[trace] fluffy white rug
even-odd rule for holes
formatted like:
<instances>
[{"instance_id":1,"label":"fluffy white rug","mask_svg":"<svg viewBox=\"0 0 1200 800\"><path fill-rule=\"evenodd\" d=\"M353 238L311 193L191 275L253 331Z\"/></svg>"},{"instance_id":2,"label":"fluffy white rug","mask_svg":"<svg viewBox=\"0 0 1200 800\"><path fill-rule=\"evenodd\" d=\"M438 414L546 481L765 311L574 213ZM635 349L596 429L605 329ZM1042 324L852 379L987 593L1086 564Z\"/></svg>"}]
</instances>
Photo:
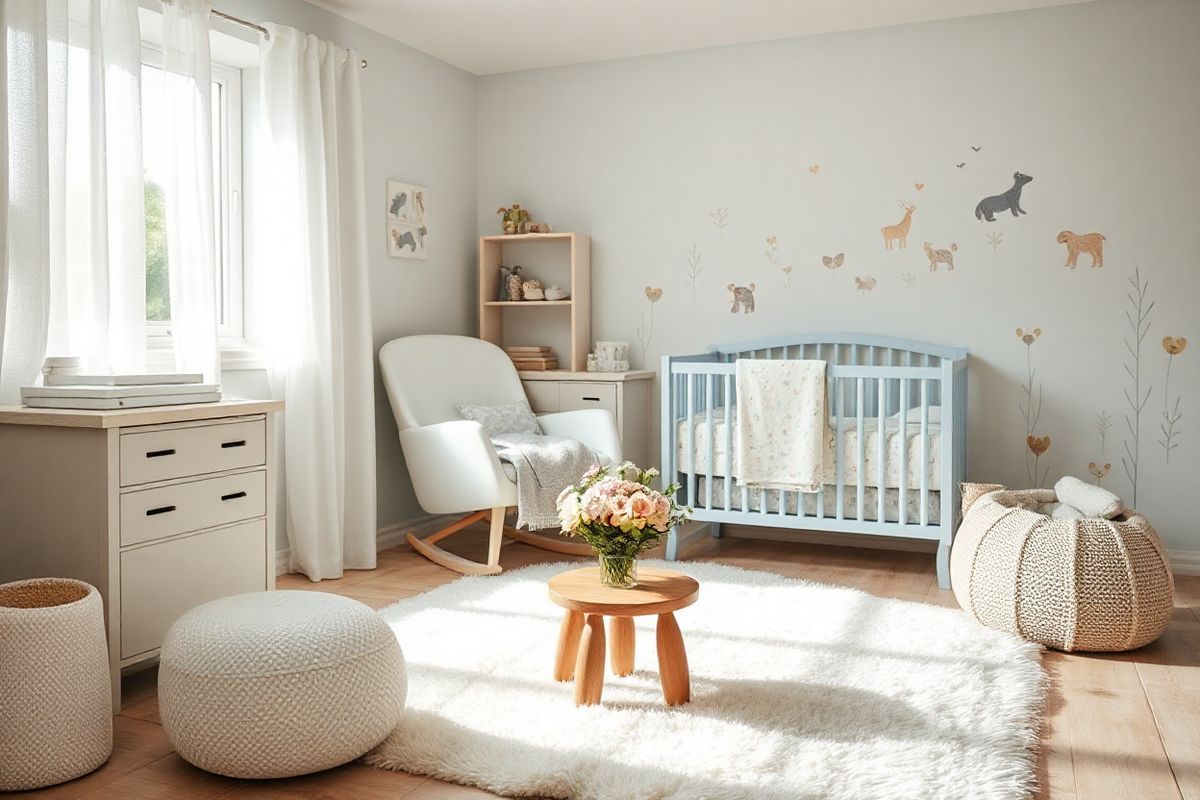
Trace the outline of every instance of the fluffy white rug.
<instances>
[{"instance_id":1,"label":"fluffy white rug","mask_svg":"<svg viewBox=\"0 0 1200 800\"><path fill-rule=\"evenodd\" d=\"M1033 785L1033 754L1045 683L1036 646L978 625L959 611L879 598L861 592L714 564L648 562L688 573L702 583L698 602L676 614L686 642L692 677L693 702L670 709L661 702L652 617L637 618L637 671L627 678L605 677L603 706L576 708L570 683L556 683L551 676L561 610L547 597L547 578L577 563L536 566L496 576L465 578L380 611L398 635L409 666L409 709L397 730L365 759L376 766L420 773L509 795L614 800L625 798L812 800L899 798L990 800L1026 797Z\"/></svg>"}]
</instances>

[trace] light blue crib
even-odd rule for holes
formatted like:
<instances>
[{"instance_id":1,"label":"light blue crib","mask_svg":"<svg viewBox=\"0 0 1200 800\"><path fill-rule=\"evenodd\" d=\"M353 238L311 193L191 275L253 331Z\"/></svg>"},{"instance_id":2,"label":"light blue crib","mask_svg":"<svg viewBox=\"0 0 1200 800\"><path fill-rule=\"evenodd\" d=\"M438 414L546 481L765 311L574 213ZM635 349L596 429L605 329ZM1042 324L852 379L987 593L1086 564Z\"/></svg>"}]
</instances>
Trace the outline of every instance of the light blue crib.
<instances>
[{"instance_id":1,"label":"light blue crib","mask_svg":"<svg viewBox=\"0 0 1200 800\"><path fill-rule=\"evenodd\" d=\"M938 541L936 564L939 586L949 588L949 551L960 513L958 497L966 466L967 350L858 334L808 334L783 338L713 346L705 354L663 357L662 383L662 470L665 483L680 482L679 501L694 509L693 519L707 524L717 537L722 523L805 530L881 535ZM827 360L827 427L824 487L816 494L773 489L749 488L737 482L734 444L737 407L734 361L742 358ZM678 558L681 532L673 530L668 538L667 559Z\"/></svg>"}]
</instances>

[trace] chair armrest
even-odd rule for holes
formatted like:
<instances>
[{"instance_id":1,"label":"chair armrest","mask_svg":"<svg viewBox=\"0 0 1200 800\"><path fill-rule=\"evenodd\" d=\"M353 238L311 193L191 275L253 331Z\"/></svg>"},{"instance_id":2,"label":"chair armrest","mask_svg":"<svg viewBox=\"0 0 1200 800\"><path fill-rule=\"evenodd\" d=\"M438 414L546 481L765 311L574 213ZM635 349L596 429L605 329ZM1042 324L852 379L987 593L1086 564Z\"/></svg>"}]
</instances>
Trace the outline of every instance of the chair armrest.
<instances>
[{"instance_id":1,"label":"chair armrest","mask_svg":"<svg viewBox=\"0 0 1200 800\"><path fill-rule=\"evenodd\" d=\"M577 440L619 465L623 460L620 438L615 419L610 411L603 409L584 409L579 410L538 415L538 421L544 433Z\"/></svg>"},{"instance_id":2,"label":"chair armrest","mask_svg":"<svg viewBox=\"0 0 1200 800\"><path fill-rule=\"evenodd\" d=\"M515 504L515 485L504 473L493 445L479 423L467 420L456 420L400 430L399 437L417 499L425 512L433 514L466 512Z\"/></svg>"}]
</instances>

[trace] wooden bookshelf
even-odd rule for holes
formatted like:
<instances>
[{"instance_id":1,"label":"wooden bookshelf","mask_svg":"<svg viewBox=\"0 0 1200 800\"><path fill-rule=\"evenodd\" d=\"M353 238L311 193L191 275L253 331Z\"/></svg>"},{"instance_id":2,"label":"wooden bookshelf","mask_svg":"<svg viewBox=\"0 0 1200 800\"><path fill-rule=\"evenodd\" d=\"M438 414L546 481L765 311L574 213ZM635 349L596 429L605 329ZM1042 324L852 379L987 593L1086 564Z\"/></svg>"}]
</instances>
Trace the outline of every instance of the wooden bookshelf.
<instances>
[{"instance_id":1,"label":"wooden bookshelf","mask_svg":"<svg viewBox=\"0 0 1200 800\"><path fill-rule=\"evenodd\" d=\"M480 240L478 285L479 289L479 338L504 347L504 318L507 313L525 313L526 309L550 308L565 309L569 331L569 353L560 354L560 363L566 371L585 372L591 337L590 318L590 236L583 234L567 233L482 236ZM568 299L555 301L497 301L501 266L504 262L504 245L511 243L540 243L567 243L569 263Z\"/></svg>"}]
</instances>

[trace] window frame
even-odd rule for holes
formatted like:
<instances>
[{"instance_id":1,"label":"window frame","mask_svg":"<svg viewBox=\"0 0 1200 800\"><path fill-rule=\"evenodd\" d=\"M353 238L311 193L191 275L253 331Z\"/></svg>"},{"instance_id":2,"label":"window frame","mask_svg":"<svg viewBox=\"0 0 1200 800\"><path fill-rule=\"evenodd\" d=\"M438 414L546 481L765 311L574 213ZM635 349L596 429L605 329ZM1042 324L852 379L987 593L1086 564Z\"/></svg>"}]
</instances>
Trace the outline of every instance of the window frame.
<instances>
[{"instance_id":1,"label":"window frame","mask_svg":"<svg viewBox=\"0 0 1200 800\"><path fill-rule=\"evenodd\" d=\"M212 135L219 143L220 163L214 163L214 191L220 201L214 216L214 246L220 272L216 295L218 310L218 337L220 350L243 353L247 349L245 335L244 225L243 202L243 156L242 69L215 61L211 65L211 81L220 88L216 105L220 118L213 120ZM172 349L171 321L146 321L147 344L152 358ZM143 41L141 64L157 69L163 69L163 52L155 45Z\"/></svg>"}]
</instances>

